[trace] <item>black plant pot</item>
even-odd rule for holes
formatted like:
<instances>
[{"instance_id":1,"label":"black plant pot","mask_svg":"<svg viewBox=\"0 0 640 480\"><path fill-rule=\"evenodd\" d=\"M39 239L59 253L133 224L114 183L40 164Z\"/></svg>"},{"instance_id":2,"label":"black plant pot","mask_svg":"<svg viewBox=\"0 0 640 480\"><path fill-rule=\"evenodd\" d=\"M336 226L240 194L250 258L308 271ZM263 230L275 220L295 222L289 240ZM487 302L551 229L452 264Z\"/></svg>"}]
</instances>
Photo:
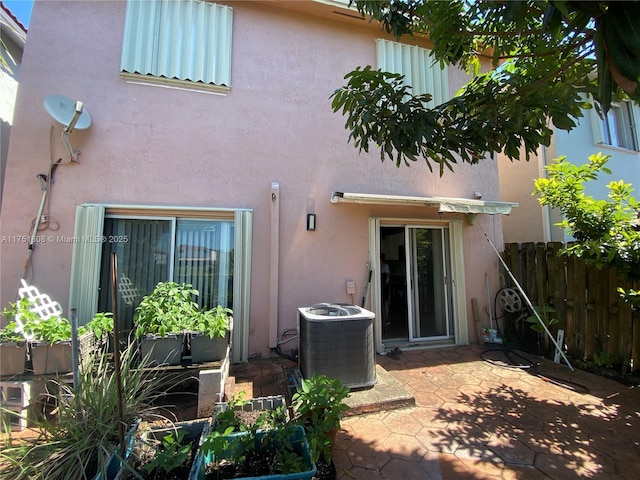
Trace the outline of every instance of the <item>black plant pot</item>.
<instances>
[{"instance_id":1,"label":"black plant pot","mask_svg":"<svg viewBox=\"0 0 640 480\"><path fill-rule=\"evenodd\" d=\"M312 480L337 480L337 471L333 460L327 463L324 457L320 457L320 459L316 463L317 471L314 477L312 477Z\"/></svg>"}]
</instances>

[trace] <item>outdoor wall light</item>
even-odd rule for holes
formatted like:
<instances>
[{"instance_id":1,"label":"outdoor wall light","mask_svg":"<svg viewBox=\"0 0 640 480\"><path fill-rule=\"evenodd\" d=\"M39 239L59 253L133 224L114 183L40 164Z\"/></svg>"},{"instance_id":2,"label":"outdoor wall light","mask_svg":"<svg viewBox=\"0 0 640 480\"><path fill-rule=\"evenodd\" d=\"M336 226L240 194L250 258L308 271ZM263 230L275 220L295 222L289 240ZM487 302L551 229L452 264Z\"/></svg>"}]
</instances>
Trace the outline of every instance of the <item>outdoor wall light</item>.
<instances>
[{"instance_id":1,"label":"outdoor wall light","mask_svg":"<svg viewBox=\"0 0 640 480\"><path fill-rule=\"evenodd\" d=\"M312 213L308 214L307 213L307 218L306 227L307 231L315 231L316 229L316 214L310 214Z\"/></svg>"}]
</instances>

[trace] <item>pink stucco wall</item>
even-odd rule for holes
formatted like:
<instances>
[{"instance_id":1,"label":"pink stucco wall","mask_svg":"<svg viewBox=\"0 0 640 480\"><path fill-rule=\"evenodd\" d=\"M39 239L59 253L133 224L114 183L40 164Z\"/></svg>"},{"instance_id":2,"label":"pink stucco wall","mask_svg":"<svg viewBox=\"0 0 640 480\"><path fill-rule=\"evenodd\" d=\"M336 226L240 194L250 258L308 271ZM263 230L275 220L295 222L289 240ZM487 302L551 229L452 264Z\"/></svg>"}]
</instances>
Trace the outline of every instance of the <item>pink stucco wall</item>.
<instances>
[{"instance_id":1,"label":"pink stucco wall","mask_svg":"<svg viewBox=\"0 0 640 480\"><path fill-rule=\"evenodd\" d=\"M65 164L58 168L51 194L51 213L60 229L52 234L73 236L76 205L87 202L241 208L254 210L250 332L250 353L267 353L267 305L268 301L271 182L280 183L279 330L295 325L297 307L321 301L351 301L345 290L345 279L356 280L359 299L364 266L368 257L368 222L369 216L438 217L435 210L330 204L332 190L405 195L428 195L473 198L473 191L482 191L486 200L499 200L497 166L490 159L477 166L461 165L441 178L421 163L399 169L389 162L381 163L377 151L361 156L348 142L343 117L331 111L329 95L343 83L343 75L358 65L375 64L376 28L342 23L339 16L330 19L251 2L234 2L232 89L226 97L129 83L119 76L125 1L77 2L36 2L25 50L7 170L0 232L2 236L28 235L42 195L35 174L47 172L51 159L67 158L56 126L41 105L45 96L56 93L82 100L94 120L90 129L72 133L72 144L82 151L78 164ZM494 293L497 286L497 259L484 239L479 224L501 245L501 218L480 215L473 226L464 225L467 299L478 298L481 305L487 304L485 273L491 277ZM32 282L67 307L72 245L46 241L37 245L33 257ZM14 299L28 249L26 243L6 242L1 245L1 297L3 306ZM317 213L318 231L306 232L304 219L309 212ZM460 87L464 75L451 71L452 93ZM469 307L470 340L476 337Z\"/></svg>"},{"instance_id":2,"label":"pink stucco wall","mask_svg":"<svg viewBox=\"0 0 640 480\"><path fill-rule=\"evenodd\" d=\"M537 242L552 241L549 235L551 223L546 216L546 211L539 204L538 197L531 195L535 188L534 180L543 176L543 170L544 162L540 155L532 155L531 160L512 161L503 155L499 155L498 160L502 199L519 203L518 215L513 215L503 220L504 241L508 243ZM543 153L542 147L538 152Z\"/></svg>"}]
</instances>

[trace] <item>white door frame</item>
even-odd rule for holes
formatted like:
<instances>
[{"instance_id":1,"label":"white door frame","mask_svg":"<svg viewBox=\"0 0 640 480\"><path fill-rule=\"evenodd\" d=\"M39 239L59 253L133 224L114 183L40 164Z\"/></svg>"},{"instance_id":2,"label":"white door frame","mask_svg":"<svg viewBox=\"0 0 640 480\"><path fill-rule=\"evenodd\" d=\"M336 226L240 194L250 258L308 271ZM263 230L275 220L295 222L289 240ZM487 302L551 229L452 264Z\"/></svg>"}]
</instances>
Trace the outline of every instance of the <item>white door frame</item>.
<instances>
[{"instance_id":1,"label":"white door frame","mask_svg":"<svg viewBox=\"0 0 640 480\"><path fill-rule=\"evenodd\" d=\"M454 320L454 344L459 345L467 345L469 336L467 314L467 304L465 280L462 220L449 220L383 217L370 217L369 222L369 255L371 259L372 278L370 287L371 297L371 310L375 313L374 332L375 348L378 353L384 353L384 346L382 340L382 311L380 294L381 290L380 285L380 226L418 226L449 227L449 243L450 251L452 300L453 299L452 313Z\"/></svg>"}]
</instances>

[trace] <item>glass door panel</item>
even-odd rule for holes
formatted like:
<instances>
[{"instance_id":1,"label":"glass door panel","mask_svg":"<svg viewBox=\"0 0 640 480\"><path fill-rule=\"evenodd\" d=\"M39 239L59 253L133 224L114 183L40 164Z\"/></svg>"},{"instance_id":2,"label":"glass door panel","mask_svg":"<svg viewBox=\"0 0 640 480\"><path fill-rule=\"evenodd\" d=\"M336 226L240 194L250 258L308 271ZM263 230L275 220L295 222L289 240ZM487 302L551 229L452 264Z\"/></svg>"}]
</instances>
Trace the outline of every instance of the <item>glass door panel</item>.
<instances>
[{"instance_id":1,"label":"glass door panel","mask_svg":"<svg viewBox=\"0 0 640 480\"><path fill-rule=\"evenodd\" d=\"M98 306L99 311L111 311L111 276L110 262L111 252L117 252L118 283L119 287L118 310L119 327L123 332L132 329L134 311L143 297L152 291L158 282L167 280L170 276L172 249L172 232L173 226L171 220L157 219L139 219L105 218L104 237L114 241L104 243Z\"/></svg>"},{"instance_id":2,"label":"glass door panel","mask_svg":"<svg viewBox=\"0 0 640 480\"><path fill-rule=\"evenodd\" d=\"M407 244L411 253L407 266L407 296L410 300L409 314L409 322L410 340L418 340L440 338L446 338L453 335L452 323L450 318L451 304L449 281L448 229L443 228L411 227L407 225L405 233Z\"/></svg>"},{"instance_id":3,"label":"glass door panel","mask_svg":"<svg viewBox=\"0 0 640 480\"><path fill-rule=\"evenodd\" d=\"M228 308L232 308L233 266L234 230L233 223L229 221L178 219L174 276L176 282L190 284L201 293L198 301L200 305L209 308L221 305Z\"/></svg>"}]
</instances>

